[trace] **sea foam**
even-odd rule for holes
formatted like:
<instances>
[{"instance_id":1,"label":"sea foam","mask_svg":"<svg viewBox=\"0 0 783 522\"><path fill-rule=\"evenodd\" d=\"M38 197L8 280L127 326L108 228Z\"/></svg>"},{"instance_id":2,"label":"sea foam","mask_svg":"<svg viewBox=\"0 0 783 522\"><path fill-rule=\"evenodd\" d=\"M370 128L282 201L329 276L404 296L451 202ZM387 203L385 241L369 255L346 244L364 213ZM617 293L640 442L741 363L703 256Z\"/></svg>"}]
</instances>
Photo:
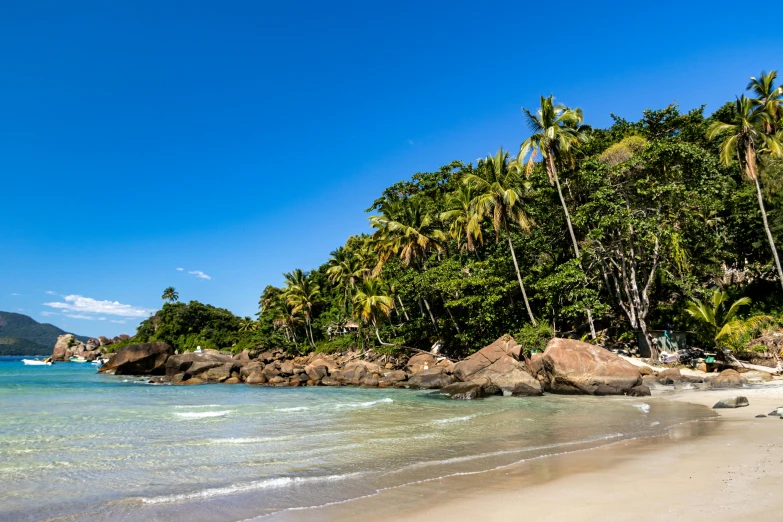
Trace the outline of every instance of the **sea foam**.
<instances>
[{"instance_id":1,"label":"sea foam","mask_svg":"<svg viewBox=\"0 0 783 522\"><path fill-rule=\"evenodd\" d=\"M174 415L182 418L191 419L195 419L217 417L221 417L230 414L235 410L225 410L223 411L217 411L195 412L175 412Z\"/></svg>"}]
</instances>

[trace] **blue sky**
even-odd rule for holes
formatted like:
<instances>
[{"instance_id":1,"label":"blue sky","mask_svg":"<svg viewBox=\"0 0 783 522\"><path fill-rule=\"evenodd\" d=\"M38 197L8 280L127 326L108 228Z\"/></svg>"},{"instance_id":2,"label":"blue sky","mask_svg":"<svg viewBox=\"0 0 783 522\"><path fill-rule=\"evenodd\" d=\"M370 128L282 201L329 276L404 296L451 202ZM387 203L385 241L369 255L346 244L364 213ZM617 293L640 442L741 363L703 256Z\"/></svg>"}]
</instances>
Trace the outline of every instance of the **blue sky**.
<instances>
[{"instance_id":1,"label":"blue sky","mask_svg":"<svg viewBox=\"0 0 783 522\"><path fill-rule=\"evenodd\" d=\"M281 283L283 270L316 268L348 235L367 230L365 209L388 184L457 159L473 161L503 146L513 151L526 136L519 107L535 107L539 95L552 93L565 104L582 107L588 124L608 126L611 112L635 120L645 108L661 108L676 100L684 110L706 103L708 112L742 92L749 76L782 67L783 35L775 30L759 35L729 2L630 3L560 2L556 12L538 12L533 4L482 2L166 2L75 2L5 2L0 9L0 188L0 310L19 312L86 336L132 333L141 318L159 306L163 287L175 285L182 300L195 299L228 308L239 315L252 315L264 285Z\"/></svg>"}]
</instances>

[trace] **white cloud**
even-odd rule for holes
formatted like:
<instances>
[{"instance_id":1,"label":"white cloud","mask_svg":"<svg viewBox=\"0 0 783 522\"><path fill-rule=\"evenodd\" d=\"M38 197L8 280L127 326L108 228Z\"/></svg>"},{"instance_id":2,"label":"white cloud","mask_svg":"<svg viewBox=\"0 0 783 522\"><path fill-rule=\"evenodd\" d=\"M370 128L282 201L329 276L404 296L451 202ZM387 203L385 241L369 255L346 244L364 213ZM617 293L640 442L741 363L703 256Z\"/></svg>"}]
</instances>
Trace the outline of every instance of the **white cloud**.
<instances>
[{"instance_id":1,"label":"white cloud","mask_svg":"<svg viewBox=\"0 0 783 522\"><path fill-rule=\"evenodd\" d=\"M67 314L66 312L65 316L70 318L77 319L93 320L95 318L87 315L77 314Z\"/></svg>"},{"instance_id":2,"label":"white cloud","mask_svg":"<svg viewBox=\"0 0 783 522\"><path fill-rule=\"evenodd\" d=\"M101 301L79 295L68 295L63 298L65 302L55 302L43 303L47 306L77 315L94 314L109 315L130 318L146 318L154 311L143 308L106 300Z\"/></svg>"},{"instance_id":3,"label":"white cloud","mask_svg":"<svg viewBox=\"0 0 783 522\"><path fill-rule=\"evenodd\" d=\"M14 296L19 296L22 294L16 293L12 293L9 295Z\"/></svg>"},{"instance_id":4,"label":"white cloud","mask_svg":"<svg viewBox=\"0 0 783 522\"><path fill-rule=\"evenodd\" d=\"M57 312L49 311L42 311L39 313L43 316L49 316L58 315L58 313Z\"/></svg>"},{"instance_id":5,"label":"white cloud","mask_svg":"<svg viewBox=\"0 0 783 522\"><path fill-rule=\"evenodd\" d=\"M105 321L106 319L106 317L98 317L97 320L101 321Z\"/></svg>"},{"instance_id":6,"label":"white cloud","mask_svg":"<svg viewBox=\"0 0 783 522\"><path fill-rule=\"evenodd\" d=\"M49 295L57 295L56 292L50 290L48 291L44 292Z\"/></svg>"},{"instance_id":7,"label":"white cloud","mask_svg":"<svg viewBox=\"0 0 783 522\"><path fill-rule=\"evenodd\" d=\"M179 267L175 269L178 271L182 271L185 269L183 268Z\"/></svg>"},{"instance_id":8,"label":"white cloud","mask_svg":"<svg viewBox=\"0 0 783 522\"><path fill-rule=\"evenodd\" d=\"M408 138L407 143L412 146L414 145L414 144L413 140L409 139Z\"/></svg>"},{"instance_id":9,"label":"white cloud","mask_svg":"<svg viewBox=\"0 0 783 522\"><path fill-rule=\"evenodd\" d=\"M209 280L211 280L211 277L203 272L198 270L194 270L196 271L190 271L187 273L194 275L198 278Z\"/></svg>"},{"instance_id":10,"label":"white cloud","mask_svg":"<svg viewBox=\"0 0 783 522\"><path fill-rule=\"evenodd\" d=\"M17 308L18 311L23 311L26 309L22 308Z\"/></svg>"},{"instance_id":11,"label":"white cloud","mask_svg":"<svg viewBox=\"0 0 783 522\"><path fill-rule=\"evenodd\" d=\"M118 324L124 324L127 322L124 320L110 320L110 322Z\"/></svg>"}]
</instances>

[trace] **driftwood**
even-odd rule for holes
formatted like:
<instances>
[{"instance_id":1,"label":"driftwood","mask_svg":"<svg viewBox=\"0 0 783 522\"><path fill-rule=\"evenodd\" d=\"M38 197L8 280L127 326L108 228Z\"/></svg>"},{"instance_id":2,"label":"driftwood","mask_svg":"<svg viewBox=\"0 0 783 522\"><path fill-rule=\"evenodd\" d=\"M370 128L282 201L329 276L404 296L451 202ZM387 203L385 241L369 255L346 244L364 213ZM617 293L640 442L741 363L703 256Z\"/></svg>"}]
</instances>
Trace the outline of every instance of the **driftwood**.
<instances>
[{"instance_id":1,"label":"driftwood","mask_svg":"<svg viewBox=\"0 0 783 522\"><path fill-rule=\"evenodd\" d=\"M756 365L745 362L740 361L733 356L734 355L729 355L729 359L728 363L730 366L765 372L772 374L780 374L782 369L779 361L777 368L771 368L766 366Z\"/></svg>"}]
</instances>

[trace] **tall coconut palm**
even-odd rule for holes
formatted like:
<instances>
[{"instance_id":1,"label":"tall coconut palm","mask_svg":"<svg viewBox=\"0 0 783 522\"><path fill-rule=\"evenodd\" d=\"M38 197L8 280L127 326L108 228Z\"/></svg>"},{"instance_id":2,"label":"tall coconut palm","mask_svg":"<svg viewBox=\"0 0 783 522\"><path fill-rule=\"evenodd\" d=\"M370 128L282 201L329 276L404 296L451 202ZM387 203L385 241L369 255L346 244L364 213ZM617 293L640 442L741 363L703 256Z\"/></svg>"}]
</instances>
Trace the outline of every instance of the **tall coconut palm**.
<instances>
[{"instance_id":1,"label":"tall coconut palm","mask_svg":"<svg viewBox=\"0 0 783 522\"><path fill-rule=\"evenodd\" d=\"M302 313L305 320L306 330L310 344L314 347L315 345L312 327L312 310L314 305L320 294L320 287L311 281L309 277L301 269L297 269L292 272L284 274L286 287L284 294L287 303L293 306L293 313Z\"/></svg>"},{"instance_id":2,"label":"tall coconut palm","mask_svg":"<svg viewBox=\"0 0 783 522\"><path fill-rule=\"evenodd\" d=\"M475 208L481 218L490 217L497 239L501 231L505 233L525 305L532 324L537 325L536 321L529 303L511 238L509 223L515 223L524 231L528 231L530 227L530 222L522 207L522 181L514 169L509 168L509 154L501 148L494 156L489 156L479 162L477 173L466 174L463 182L475 192Z\"/></svg>"},{"instance_id":3,"label":"tall coconut palm","mask_svg":"<svg viewBox=\"0 0 783 522\"><path fill-rule=\"evenodd\" d=\"M738 338L744 334L752 331L765 322L772 320L771 316L761 315L755 316L745 319L736 318L740 308L751 304L751 298L744 297L733 302L727 309L724 305L728 300L728 296L723 290L715 290L708 301L702 302L698 300L691 301L686 308L687 313L699 321L703 327L707 329L718 348L734 343Z\"/></svg>"},{"instance_id":4,"label":"tall coconut palm","mask_svg":"<svg viewBox=\"0 0 783 522\"><path fill-rule=\"evenodd\" d=\"M340 247L332 253L328 263L327 276L330 282L343 288L343 297L342 301L343 311L347 313L347 307L351 299L352 292L358 283L369 273L363 262L361 256L343 247Z\"/></svg>"},{"instance_id":5,"label":"tall coconut palm","mask_svg":"<svg viewBox=\"0 0 783 522\"><path fill-rule=\"evenodd\" d=\"M240 322L239 327L239 331L244 332L250 332L258 330L258 323L249 317L244 317Z\"/></svg>"},{"instance_id":6,"label":"tall coconut palm","mask_svg":"<svg viewBox=\"0 0 783 522\"><path fill-rule=\"evenodd\" d=\"M445 222L451 222L449 232L452 238L456 240L459 249L474 252L477 244L483 244L483 238L481 226L482 217L476 208L474 189L467 185L462 185L454 192L448 195L445 202L447 210L440 214L440 219Z\"/></svg>"},{"instance_id":7,"label":"tall coconut palm","mask_svg":"<svg viewBox=\"0 0 783 522\"><path fill-rule=\"evenodd\" d=\"M427 269L427 257L432 250L440 251L444 250L445 234L434 226L434 221L420 199L408 198L387 198L379 208L380 214L369 218L371 226L376 229L373 240L378 257L378 263L372 275L379 274L384 263L393 255L398 255L404 266L418 265L423 271ZM427 299L421 296L434 326L438 326Z\"/></svg>"},{"instance_id":8,"label":"tall coconut palm","mask_svg":"<svg viewBox=\"0 0 783 522\"><path fill-rule=\"evenodd\" d=\"M178 294L175 289L175 288L170 286L166 288L163 292L162 296L162 300L172 302L172 303L178 301Z\"/></svg>"},{"instance_id":9,"label":"tall coconut palm","mask_svg":"<svg viewBox=\"0 0 783 522\"><path fill-rule=\"evenodd\" d=\"M778 129L778 123L783 114L783 110L780 105L783 103L783 86L775 87L774 83L778 72L773 70L768 73L762 72L760 78L751 77L746 89L751 91L757 96L751 100L755 105L769 115L769 119L762 123L764 132L769 135L774 135Z\"/></svg>"},{"instance_id":10,"label":"tall coconut palm","mask_svg":"<svg viewBox=\"0 0 783 522\"><path fill-rule=\"evenodd\" d=\"M392 297L388 295L384 288L383 282L377 278L372 278L364 281L359 287L354 299L354 316L362 321L373 325L378 340L382 345L387 343L382 342L379 332L378 323L389 317L394 306L394 301Z\"/></svg>"},{"instance_id":11,"label":"tall coconut palm","mask_svg":"<svg viewBox=\"0 0 783 522\"><path fill-rule=\"evenodd\" d=\"M768 221L759 176L759 165L757 157L760 153L780 156L783 152L779 136L765 134L764 130L766 125L772 120L768 112L743 95L735 101L735 120L731 123L716 121L709 126L707 133L708 139L722 138L720 145L720 159L726 166L730 165L736 160L742 173L756 186L757 198L762 217L763 224L776 266L781 287L783 287L783 272L773 236Z\"/></svg>"},{"instance_id":12,"label":"tall coconut palm","mask_svg":"<svg viewBox=\"0 0 783 522\"><path fill-rule=\"evenodd\" d=\"M537 155L542 156L550 184L556 187L566 221L576 258L580 258L580 248L574 232L569 210L564 198L558 174L557 166L572 157L572 153L579 143L586 140L585 132L588 127L583 125L583 114L580 108L571 109L561 104L555 104L554 98L551 94L549 97L540 96L540 106L535 114L524 108L522 110L531 134L520 146L520 150L517 160L520 165L524 162L527 175L531 174ZM591 309L585 308L592 338L596 338L596 334Z\"/></svg>"}]
</instances>

